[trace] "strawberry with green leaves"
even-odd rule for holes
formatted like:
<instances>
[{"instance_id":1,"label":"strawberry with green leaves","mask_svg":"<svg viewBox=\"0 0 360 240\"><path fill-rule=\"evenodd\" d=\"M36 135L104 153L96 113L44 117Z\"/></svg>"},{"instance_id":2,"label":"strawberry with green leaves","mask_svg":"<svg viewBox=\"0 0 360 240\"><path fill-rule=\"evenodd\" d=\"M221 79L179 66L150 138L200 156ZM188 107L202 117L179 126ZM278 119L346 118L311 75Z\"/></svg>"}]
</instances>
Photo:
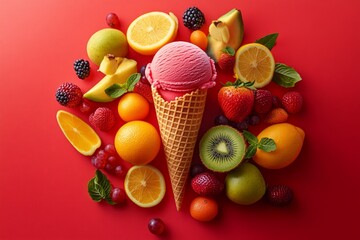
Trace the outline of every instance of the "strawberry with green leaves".
<instances>
[{"instance_id":1,"label":"strawberry with green leaves","mask_svg":"<svg viewBox=\"0 0 360 240\"><path fill-rule=\"evenodd\" d=\"M234 49L230 47L226 47L226 48L222 50L223 52L220 56L218 62L219 68L225 71L233 71L233 70L235 63L235 51Z\"/></svg>"},{"instance_id":2,"label":"strawberry with green leaves","mask_svg":"<svg viewBox=\"0 0 360 240\"><path fill-rule=\"evenodd\" d=\"M218 101L221 108L225 116L230 120L234 122L241 122L252 112L254 104L254 90L257 90L253 86L253 82L248 82L244 83L239 80L234 81L236 82L229 82L224 85L220 90L218 94Z\"/></svg>"}]
</instances>

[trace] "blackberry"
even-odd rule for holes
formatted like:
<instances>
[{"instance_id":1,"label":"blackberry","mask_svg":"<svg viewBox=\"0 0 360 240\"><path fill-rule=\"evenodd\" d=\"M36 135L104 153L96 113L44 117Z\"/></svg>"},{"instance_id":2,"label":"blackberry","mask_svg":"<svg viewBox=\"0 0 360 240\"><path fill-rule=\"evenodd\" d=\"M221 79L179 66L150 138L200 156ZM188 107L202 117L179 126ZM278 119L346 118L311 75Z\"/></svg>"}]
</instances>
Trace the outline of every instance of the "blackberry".
<instances>
[{"instance_id":1,"label":"blackberry","mask_svg":"<svg viewBox=\"0 0 360 240\"><path fill-rule=\"evenodd\" d=\"M90 72L90 66L88 61L83 59L79 59L74 62L74 69L78 78L83 79L84 79L89 76Z\"/></svg>"},{"instance_id":2,"label":"blackberry","mask_svg":"<svg viewBox=\"0 0 360 240\"><path fill-rule=\"evenodd\" d=\"M56 92L55 97L56 95L56 99L61 105L72 108L79 106L82 101L82 92L80 88L76 85L71 83L64 83L59 86L59 87Z\"/></svg>"},{"instance_id":3,"label":"blackberry","mask_svg":"<svg viewBox=\"0 0 360 240\"><path fill-rule=\"evenodd\" d=\"M191 30L195 30L199 29L203 26L205 22L205 18L203 13L196 7L190 7L184 12L183 17L183 25Z\"/></svg>"}]
</instances>

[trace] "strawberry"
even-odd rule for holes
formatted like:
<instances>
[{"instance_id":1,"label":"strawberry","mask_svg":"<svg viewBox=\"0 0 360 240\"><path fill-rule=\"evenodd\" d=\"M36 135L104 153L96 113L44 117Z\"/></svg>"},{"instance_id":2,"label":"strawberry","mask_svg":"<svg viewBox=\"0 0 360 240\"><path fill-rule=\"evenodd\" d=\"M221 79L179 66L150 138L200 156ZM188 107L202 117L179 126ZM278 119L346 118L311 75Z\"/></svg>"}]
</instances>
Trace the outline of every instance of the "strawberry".
<instances>
[{"instance_id":1,"label":"strawberry","mask_svg":"<svg viewBox=\"0 0 360 240\"><path fill-rule=\"evenodd\" d=\"M257 113L262 114L266 113L270 111L272 107L273 101L271 92L267 90L257 90L255 93L254 107L254 111Z\"/></svg>"},{"instance_id":2,"label":"strawberry","mask_svg":"<svg viewBox=\"0 0 360 240\"><path fill-rule=\"evenodd\" d=\"M220 56L218 62L218 64L221 70L228 71L228 72L233 71L234 66L235 62L235 51L234 49L230 47L226 47L223 51L223 52Z\"/></svg>"},{"instance_id":3,"label":"strawberry","mask_svg":"<svg viewBox=\"0 0 360 240\"><path fill-rule=\"evenodd\" d=\"M96 109L94 113L92 113L89 117L89 121L92 125L96 127L100 130L103 131L107 131L111 129L115 124L115 116L111 109L110 109L106 107L100 107Z\"/></svg>"},{"instance_id":4,"label":"strawberry","mask_svg":"<svg viewBox=\"0 0 360 240\"><path fill-rule=\"evenodd\" d=\"M252 112L254 103L254 91L253 83L243 83L239 80L237 80L233 83L229 82L224 85L220 90L218 94L218 101L221 108L224 114L230 121L237 122L241 122Z\"/></svg>"},{"instance_id":5,"label":"strawberry","mask_svg":"<svg viewBox=\"0 0 360 240\"><path fill-rule=\"evenodd\" d=\"M301 108L302 110L303 99L300 93L296 91L291 91L286 93L285 93L282 98L282 104L284 108L287 112L292 114L300 112Z\"/></svg>"},{"instance_id":6,"label":"strawberry","mask_svg":"<svg viewBox=\"0 0 360 240\"><path fill-rule=\"evenodd\" d=\"M291 203L291 202L293 198L293 192L290 187L289 187L285 185L272 185L274 186L269 186L267 189L266 196L266 200L267 198L268 202L275 206L285 206Z\"/></svg>"},{"instance_id":7,"label":"strawberry","mask_svg":"<svg viewBox=\"0 0 360 240\"><path fill-rule=\"evenodd\" d=\"M148 84L147 84L140 80L136 84L133 91L140 94L144 97L151 103L153 103L152 93L151 90L151 86Z\"/></svg>"},{"instance_id":8,"label":"strawberry","mask_svg":"<svg viewBox=\"0 0 360 240\"><path fill-rule=\"evenodd\" d=\"M224 189L224 183L219 180L214 173L210 172L205 172L197 174L192 180L191 183L192 188L197 194L205 196L206 195L216 195L221 193Z\"/></svg>"},{"instance_id":9,"label":"strawberry","mask_svg":"<svg viewBox=\"0 0 360 240\"><path fill-rule=\"evenodd\" d=\"M268 124L274 124L279 123L286 122L288 118L288 113L282 108L274 108L266 115L263 121Z\"/></svg>"}]
</instances>

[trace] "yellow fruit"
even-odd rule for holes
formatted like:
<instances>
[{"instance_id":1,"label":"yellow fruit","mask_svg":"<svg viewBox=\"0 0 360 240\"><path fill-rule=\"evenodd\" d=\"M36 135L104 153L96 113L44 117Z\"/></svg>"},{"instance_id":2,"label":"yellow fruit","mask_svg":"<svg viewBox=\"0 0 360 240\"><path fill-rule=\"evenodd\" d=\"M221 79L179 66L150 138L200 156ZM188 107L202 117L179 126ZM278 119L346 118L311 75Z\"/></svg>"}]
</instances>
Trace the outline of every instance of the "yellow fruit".
<instances>
[{"instance_id":1,"label":"yellow fruit","mask_svg":"<svg viewBox=\"0 0 360 240\"><path fill-rule=\"evenodd\" d=\"M130 200L134 202L137 205L145 208L152 207L160 203L164 196L166 191L165 183L164 178L162 174L159 170L154 167L147 165L143 166L134 166L129 169L126 176L124 181L125 191Z\"/></svg>"},{"instance_id":2,"label":"yellow fruit","mask_svg":"<svg viewBox=\"0 0 360 240\"><path fill-rule=\"evenodd\" d=\"M235 63L234 70L235 76L243 82L254 82L254 88L260 88L265 86L271 82L274 73L275 67L275 62L271 52L267 47L261 44L257 43L251 43L241 46L237 51L235 57Z\"/></svg>"},{"instance_id":3,"label":"yellow fruit","mask_svg":"<svg viewBox=\"0 0 360 240\"><path fill-rule=\"evenodd\" d=\"M127 81L128 77L132 74L137 72L137 63L135 60L131 59L123 58L118 67L115 73L111 75L107 75L102 79L94 86L83 95L83 97L92 101L99 102L109 102L114 100L114 98L112 98L105 93L105 89L106 89L116 83L121 84Z\"/></svg>"},{"instance_id":4,"label":"yellow fruit","mask_svg":"<svg viewBox=\"0 0 360 240\"><path fill-rule=\"evenodd\" d=\"M85 122L79 118L72 114L63 110L59 110L56 115L57 121L61 129L65 136L75 149L85 156L91 156L101 144L101 140L95 131Z\"/></svg>"},{"instance_id":5,"label":"yellow fruit","mask_svg":"<svg viewBox=\"0 0 360 240\"><path fill-rule=\"evenodd\" d=\"M144 55L152 55L156 53L161 47L170 42L174 40L177 34L178 27L178 23L177 19L175 15L171 13L167 14L163 12L150 12L140 16L133 21L129 26L127 32L127 39L130 46L133 49L137 52Z\"/></svg>"},{"instance_id":6,"label":"yellow fruit","mask_svg":"<svg viewBox=\"0 0 360 240\"><path fill-rule=\"evenodd\" d=\"M88 56L93 63L99 66L104 57L108 54L112 54L116 57L125 57L128 52L128 45L126 37L123 32L119 30L111 28L106 28L98 31L93 34L88 41L87 46L87 52Z\"/></svg>"},{"instance_id":7,"label":"yellow fruit","mask_svg":"<svg viewBox=\"0 0 360 240\"><path fill-rule=\"evenodd\" d=\"M161 139L160 141L160 136L155 127L149 123L144 121L130 121L121 127L116 134L115 139L115 147L120 157L125 161L129 162L134 165L143 165L147 164L153 160L157 155L160 149Z\"/></svg>"},{"instance_id":8,"label":"yellow fruit","mask_svg":"<svg viewBox=\"0 0 360 240\"><path fill-rule=\"evenodd\" d=\"M260 166L270 169L279 169L287 166L293 162L298 156L301 151L303 144L305 136L304 131L300 128L288 123L278 123L270 126L264 129L257 137L259 140L266 137L274 140L276 144L276 150L272 152L266 152L260 149L257 149L256 153L253 157L253 160Z\"/></svg>"}]
</instances>

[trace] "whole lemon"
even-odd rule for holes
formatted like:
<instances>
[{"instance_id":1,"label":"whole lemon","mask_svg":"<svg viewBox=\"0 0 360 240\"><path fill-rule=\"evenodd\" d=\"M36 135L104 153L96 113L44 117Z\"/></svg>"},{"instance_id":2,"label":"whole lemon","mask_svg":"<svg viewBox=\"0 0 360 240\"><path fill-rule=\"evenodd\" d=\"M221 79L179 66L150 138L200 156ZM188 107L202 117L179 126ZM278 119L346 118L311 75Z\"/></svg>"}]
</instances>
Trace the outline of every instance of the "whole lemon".
<instances>
[{"instance_id":1,"label":"whole lemon","mask_svg":"<svg viewBox=\"0 0 360 240\"><path fill-rule=\"evenodd\" d=\"M269 169L279 169L287 166L291 164L298 156L301 151L303 144L305 136L304 131L300 128L293 125L289 123L278 123L270 126L264 129L257 137L259 141L263 138L270 138L274 140L276 144L276 150L271 152L266 152L260 149L257 149L256 153L253 157L253 160L260 166Z\"/></svg>"},{"instance_id":2,"label":"whole lemon","mask_svg":"<svg viewBox=\"0 0 360 240\"><path fill-rule=\"evenodd\" d=\"M152 161L157 155L160 149L161 141L160 136L155 127L151 124L147 122L143 121L130 121L122 126L116 133L114 143L116 150L121 158L125 161L129 162L134 165L144 165Z\"/></svg>"}]
</instances>

